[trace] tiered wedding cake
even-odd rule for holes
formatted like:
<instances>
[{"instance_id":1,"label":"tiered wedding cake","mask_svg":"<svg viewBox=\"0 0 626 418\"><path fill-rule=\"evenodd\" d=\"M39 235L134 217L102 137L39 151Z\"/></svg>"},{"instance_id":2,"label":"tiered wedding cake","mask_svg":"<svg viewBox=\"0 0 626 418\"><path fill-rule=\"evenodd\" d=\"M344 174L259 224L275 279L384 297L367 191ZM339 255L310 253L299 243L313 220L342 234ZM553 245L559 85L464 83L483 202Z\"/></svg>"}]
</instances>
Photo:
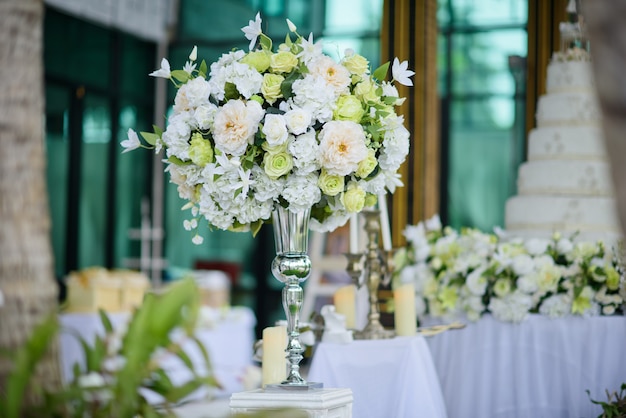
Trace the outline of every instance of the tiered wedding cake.
<instances>
[{"instance_id":1,"label":"tiered wedding cake","mask_svg":"<svg viewBox=\"0 0 626 418\"><path fill-rule=\"evenodd\" d=\"M555 53L547 69L546 95L539 98L536 117L537 127L531 131L528 140L528 161L520 166L518 176L518 195L507 200L505 215L506 229L509 236L548 238L556 232L567 234L578 232L577 240L594 240L601 239L611 244L617 241L620 235L609 165L605 152L600 123L600 113L595 95L592 71L588 53L581 49L573 48L563 52Z\"/></svg>"}]
</instances>

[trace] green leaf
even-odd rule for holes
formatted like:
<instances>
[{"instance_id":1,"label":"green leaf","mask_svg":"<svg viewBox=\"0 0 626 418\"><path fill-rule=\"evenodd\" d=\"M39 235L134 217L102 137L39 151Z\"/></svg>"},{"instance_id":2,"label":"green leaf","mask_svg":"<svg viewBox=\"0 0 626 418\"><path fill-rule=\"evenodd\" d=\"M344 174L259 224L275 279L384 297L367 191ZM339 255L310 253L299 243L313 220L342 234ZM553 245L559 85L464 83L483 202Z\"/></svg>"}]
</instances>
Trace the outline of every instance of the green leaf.
<instances>
[{"instance_id":1,"label":"green leaf","mask_svg":"<svg viewBox=\"0 0 626 418\"><path fill-rule=\"evenodd\" d=\"M260 43L262 48L266 50L271 51L272 47L272 40L267 36L263 34L261 34L259 38L260 38Z\"/></svg>"},{"instance_id":2,"label":"green leaf","mask_svg":"<svg viewBox=\"0 0 626 418\"><path fill-rule=\"evenodd\" d=\"M301 75L296 71L292 71L285 79L281 84L280 88L283 96L286 99L290 98L293 95L292 86L295 81L301 78Z\"/></svg>"},{"instance_id":3,"label":"green leaf","mask_svg":"<svg viewBox=\"0 0 626 418\"><path fill-rule=\"evenodd\" d=\"M372 77L380 81L385 80L390 64L389 62L385 62L387 63L383 64L379 67L373 72Z\"/></svg>"},{"instance_id":4,"label":"green leaf","mask_svg":"<svg viewBox=\"0 0 626 418\"><path fill-rule=\"evenodd\" d=\"M160 137L161 136L155 133L147 132L141 131L143 132L140 132L141 135L147 143L154 146Z\"/></svg>"},{"instance_id":5,"label":"green leaf","mask_svg":"<svg viewBox=\"0 0 626 418\"><path fill-rule=\"evenodd\" d=\"M195 367L191 359L187 353L182 349L183 348L179 346L174 350L173 350L175 355L182 361L189 370L194 371Z\"/></svg>"},{"instance_id":6,"label":"green leaf","mask_svg":"<svg viewBox=\"0 0 626 418\"><path fill-rule=\"evenodd\" d=\"M177 80L183 83L184 83L188 81L190 77L188 73L186 71L182 70L174 70L172 71L171 72L171 76Z\"/></svg>"},{"instance_id":7,"label":"green leaf","mask_svg":"<svg viewBox=\"0 0 626 418\"><path fill-rule=\"evenodd\" d=\"M191 161L184 161L173 155L168 157L168 161L173 164L180 166L188 165L191 164Z\"/></svg>"},{"instance_id":8,"label":"green leaf","mask_svg":"<svg viewBox=\"0 0 626 418\"><path fill-rule=\"evenodd\" d=\"M226 82L224 88L225 100L227 101L233 99L237 99L241 96L234 83L229 82Z\"/></svg>"},{"instance_id":9,"label":"green leaf","mask_svg":"<svg viewBox=\"0 0 626 418\"><path fill-rule=\"evenodd\" d=\"M34 327L31 335L24 345L17 353L14 363L14 367L10 374L5 381L5 394L6 396L2 410L4 418L19 418L23 396L31 376L34 372L36 366L39 362L48 348L52 340L58 332L59 326L56 312L46 318L38 325Z\"/></svg>"},{"instance_id":10,"label":"green leaf","mask_svg":"<svg viewBox=\"0 0 626 418\"><path fill-rule=\"evenodd\" d=\"M292 44L293 43L289 34L290 33L287 33L285 39L285 44L289 47L291 48Z\"/></svg>"},{"instance_id":11,"label":"green leaf","mask_svg":"<svg viewBox=\"0 0 626 418\"><path fill-rule=\"evenodd\" d=\"M207 371L212 371L212 366L208 352L204 344L194 335L193 334L190 338L195 342L202 356L202 359Z\"/></svg>"},{"instance_id":12,"label":"green leaf","mask_svg":"<svg viewBox=\"0 0 626 418\"><path fill-rule=\"evenodd\" d=\"M202 77L206 77L207 73L207 65L205 60L202 60L202 61L199 68L199 73Z\"/></svg>"},{"instance_id":13,"label":"green leaf","mask_svg":"<svg viewBox=\"0 0 626 418\"><path fill-rule=\"evenodd\" d=\"M163 369L158 369L152 373L151 377L152 377L151 381L144 385L151 390L165 397L169 391L170 391L175 387L171 380L167 374Z\"/></svg>"},{"instance_id":14,"label":"green leaf","mask_svg":"<svg viewBox=\"0 0 626 418\"><path fill-rule=\"evenodd\" d=\"M112 334L113 332L113 327L111 322L105 311L103 309L99 309L98 312L106 334Z\"/></svg>"},{"instance_id":15,"label":"green leaf","mask_svg":"<svg viewBox=\"0 0 626 418\"><path fill-rule=\"evenodd\" d=\"M160 127L156 125L152 125L154 133L160 137L162 136L163 131Z\"/></svg>"},{"instance_id":16,"label":"green leaf","mask_svg":"<svg viewBox=\"0 0 626 418\"><path fill-rule=\"evenodd\" d=\"M253 237L257 237L256 236L260 230L263 224L263 222L262 220L258 220L250 224L250 227Z\"/></svg>"}]
</instances>

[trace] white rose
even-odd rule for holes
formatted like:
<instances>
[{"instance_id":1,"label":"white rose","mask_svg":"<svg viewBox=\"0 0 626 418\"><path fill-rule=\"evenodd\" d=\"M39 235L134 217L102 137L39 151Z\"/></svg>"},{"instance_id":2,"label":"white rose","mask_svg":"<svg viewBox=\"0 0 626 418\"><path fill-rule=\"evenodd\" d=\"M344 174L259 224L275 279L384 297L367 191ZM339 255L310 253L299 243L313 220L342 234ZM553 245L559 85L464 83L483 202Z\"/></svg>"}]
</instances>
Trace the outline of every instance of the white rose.
<instances>
[{"instance_id":1,"label":"white rose","mask_svg":"<svg viewBox=\"0 0 626 418\"><path fill-rule=\"evenodd\" d=\"M282 115L276 114L267 114L263 125L262 132L266 135L266 139L269 145L272 146L282 145L286 141L288 137L288 133L285 119Z\"/></svg>"},{"instance_id":2,"label":"white rose","mask_svg":"<svg viewBox=\"0 0 626 418\"><path fill-rule=\"evenodd\" d=\"M299 135L305 133L311 123L312 119L311 112L305 109L301 108L295 108L285 112L284 117L289 131L295 135Z\"/></svg>"}]
</instances>

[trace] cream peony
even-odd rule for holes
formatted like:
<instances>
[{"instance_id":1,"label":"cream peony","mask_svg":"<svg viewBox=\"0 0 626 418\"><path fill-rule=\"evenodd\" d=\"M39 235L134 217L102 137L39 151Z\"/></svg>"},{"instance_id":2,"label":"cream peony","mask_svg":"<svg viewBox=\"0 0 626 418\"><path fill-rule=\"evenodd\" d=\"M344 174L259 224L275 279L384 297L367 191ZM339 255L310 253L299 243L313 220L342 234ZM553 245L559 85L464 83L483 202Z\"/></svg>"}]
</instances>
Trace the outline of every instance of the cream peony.
<instances>
[{"instance_id":1,"label":"cream peony","mask_svg":"<svg viewBox=\"0 0 626 418\"><path fill-rule=\"evenodd\" d=\"M315 76L318 76L324 79L328 85L332 86L337 94L341 94L347 91L351 81L350 72L344 66L337 63L330 57L323 55L313 62L310 67L310 73Z\"/></svg>"},{"instance_id":2,"label":"cream peony","mask_svg":"<svg viewBox=\"0 0 626 418\"><path fill-rule=\"evenodd\" d=\"M259 103L252 101L245 102L241 100L231 100L222 106L216 113L214 121L214 129L213 136L216 148L225 153L236 156L240 156L244 154L248 144L252 142L254 135L257 131L264 112Z\"/></svg>"},{"instance_id":3,"label":"cream peony","mask_svg":"<svg viewBox=\"0 0 626 418\"><path fill-rule=\"evenodd\" d=\"M320 146L320 162L329 174L344 176L352 173L357 170L360 162L368 156L368 149L365 143L365 133L361 125L351 121L331 121L326 123L320 132L319 136Z\"/></svg>"}]
</instances>

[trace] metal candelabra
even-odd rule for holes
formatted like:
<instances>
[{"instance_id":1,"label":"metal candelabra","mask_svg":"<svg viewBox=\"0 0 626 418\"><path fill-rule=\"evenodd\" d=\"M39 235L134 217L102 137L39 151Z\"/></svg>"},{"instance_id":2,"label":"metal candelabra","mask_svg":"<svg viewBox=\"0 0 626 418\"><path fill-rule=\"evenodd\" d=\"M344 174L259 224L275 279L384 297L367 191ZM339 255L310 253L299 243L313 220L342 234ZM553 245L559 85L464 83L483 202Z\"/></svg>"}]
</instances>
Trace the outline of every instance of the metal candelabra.
<instances>
[{"instance_id":1,"label":"metal candelabra","mask_svg":"<svg viewBox=\"0 0 626 418\"><path fill-rule=\"evenodd\" d=\"M346 254L348 261L347 270L356 286L360 287L365 284L369 294L369 307L368 322L364 329L354 333L354 339L384 339L391 338L395 335L394 331L385 329L380 322L380 313L378 303L378 291L380 284L388 285L391 280L393 255L391 251L382 251L379 246L380 225L380 210L367 210L360 213L365 217L364 229L367 234L367 250L363 253L352 253Z\"/></svg>"}]
</instances>

